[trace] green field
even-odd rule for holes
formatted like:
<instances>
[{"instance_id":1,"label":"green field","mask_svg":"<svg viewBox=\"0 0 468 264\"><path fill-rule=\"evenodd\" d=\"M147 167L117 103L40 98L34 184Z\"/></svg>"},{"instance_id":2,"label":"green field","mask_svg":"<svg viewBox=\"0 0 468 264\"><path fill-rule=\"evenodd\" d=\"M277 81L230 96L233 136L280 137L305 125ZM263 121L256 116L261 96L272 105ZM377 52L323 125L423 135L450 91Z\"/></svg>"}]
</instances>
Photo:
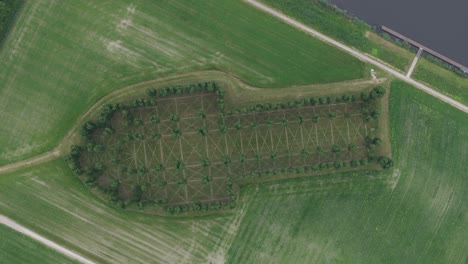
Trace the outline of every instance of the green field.
<instances>
[{"instance_id":1,"label":"green field","mask_svg":"<svg viewBox=\"0 0 468 264\"><path fill-rule=\"evenodd\" d=\"M3 263L75 263L59 253L11 229L0 224L0 262Z\"/></svg>"},{"instance_id":2,"label":"green field","mask_svg":"<svg viewBox=\"0 0 468 264\"><path fill-rule=\"evenodd\" d=\"M468 240L468 180L465 176L468 167L465 161L468 153L468 124L466 115L409 86L397 82L392 89L391 100L391 121L395 168L390 174L380 174L373 172L351 175L324 177L314 180L302 180L267 184L244 189L242 199L247 204L244 218L228 255L228 263L446 263L466 263L468 255L466 248Z\"/></svg>"},{"instance_id":3,"label":"green field","mask_svg":"<svg viewBox=\"0 0 468 264\"><path fill-rule=\"evenodd\" d=\"M468 259L468 163L468 119L466 114L411 86L391 79L369 80L369 66L238 0L209 0L160 1L147 0L27 1L0 52L0 165L34 156L57 147L62 157L36 165L0 174L0 213L55 242L98 263L433 263L466 263ZM194 184L209 182L211 200L215 180L231 169L255 178L242 178L235 208L204 216L160 216L139 212L137 207L124 210L105 200L72 172L64 157L86 120L97 118L103 104L137 99L149 87L188 85L209 80L222 83L226 87L225 114L220 118L219 97L203 92L188 97L178 96L159 98L148 112L138 108L130 110L132 125L125 127L122 111L109 123L120 129L117 136L128 139L125 165L133 173L147 163L156 168L168 154L172 163L164 164L171 179L165 190L181 198L173 204L187 202L191 181L180 182L182 176L194 177ZM338 173L332 168L321 172L289 171L272 181L264 182L258 169L300 166L345 160L343 153L320 156L312 150L320 144L329 151L337 142L344 147L354 142L358 148L357 159L362 159L363 136L372 128L383 137L382 151L394 159L394 168L382 171L374 164ZM64 263L70 260L0 224L0 263L42 262ZM369 113L351 103L336 102L314 105L300 105L304 98L358 94L377 85L387 88L386 99L379 102L382 118L366 123L361 119ZM421 60L414 76L434 85L442 83L450 85L451 95L465 102L466 82ZM361 45L366 25L345 25L349 22L325 10L320 18L330 18L331 23L319 29ZM298 103L299 107L253 112L251 106L275 102ZM156 132L164 139L159 156L151 148L150 139L134 140ZM214 166L208 174L186 170L186 166L200 167L206 157ZM401 70L409 56L401 55L388 62ZM298 10L306 1L298 0L290 12L299 10L304 17L310 17L311 9ZM244 147L248 150L249 168L238 164ZM264 0L279 7L294 3L290 1ZM121 173L123 183L133 189L134 180ZM380 45L376 54L383 60L393 52L380 51ZM319 113L318 123L310 116L301 123L299 117ZM112 162L112 157L98 154L93 158ZM179 161L184 161L183 171L176 172ZM151 200L165 198L151 193ZM117 142L114 138L105 143L111 146ZM226 133L221 135L221 125L226 125ZM226 167L226 152L232 157ZM95 135L102 143L109 139ZM194 187L191 196L199 195ZM138 180L144 181L146 170ZM171 121L176 113L179 121Z\"/></svg>"},{"instance_id":4,"label":"green field","mask_svg":"<svg viewBox=\"0 0 468 264\"><path fill-rule=\"evenodd\" d=\"M423 82L428 84L437 90L465 104L468 104L468 77L463 77L453 72L443 68L425 59L420 59L414 72L412 76L415 79Z\"/></svg>"},{"instance_id":5,"label":"green field","mask_svg":"<svg viewBox=\"0 0 468 264\"><path fill-rule=\"evenodd\" d=\"M397 82L391 90L391 116L394 170L388 173L367 172L325 176L250 186L243 189L238 208L231 213L212 217L178 219L145 215L110 208L94 197L80 181L73 176L63 161L59 160L31 168L3 175L0 179L0 212L55 241L98 261L123 262L130 256L138 261L148 260L161 262L204 263L226 259L228 263L278 263L289 261L300 263L321 262L349 262L374 263L379 262L464 263L468 256L466 250L468 221L467 198L468 182L464 176L468 168L464 161L468 148L466 115L417 90Z\"/></svg>"},{"instance_id":6,"label":"green field","mask_svg":"<svg viewBox=\"0 0 468 264\"><path fill-rule=\"evenodd\" d=\"M52 149L71 127L80 115L99 98L113 90L138 82L178 73L204 69L214 69L229 72L256 86L263 87L275 87L344 81L358 79L368 75L365 65L356 59L237 0L227 0L220 4L216 0L196 1L132 1L128 0L108 1L86 1L69 2L59 1L27 1L0 54L0 77L2 84L0 91L0 146L0 164L4 164Z\"/></svg>"},{"instance_id":7,"label":"green field","mask_svg":"<svg viewBox=\"0 0 468 264\"><path fill-rule=\"evenodd\" d=\"M376 34L372 33L372 28L364 22L347 16L341 11L324 1L320 0L260 0L264 3L275 8L325 34L372 56L377 58L403 72L407 71L415 54L388 41Z\"/></svg>"}]
</instances>

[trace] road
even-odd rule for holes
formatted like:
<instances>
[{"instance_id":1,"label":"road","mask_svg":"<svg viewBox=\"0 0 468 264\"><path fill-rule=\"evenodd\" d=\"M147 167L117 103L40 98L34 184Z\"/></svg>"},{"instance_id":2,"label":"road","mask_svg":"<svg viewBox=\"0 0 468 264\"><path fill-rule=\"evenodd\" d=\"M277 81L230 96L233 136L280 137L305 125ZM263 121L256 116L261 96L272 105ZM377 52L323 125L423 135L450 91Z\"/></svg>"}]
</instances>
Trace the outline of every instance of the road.
<instances>
[{"instance_id":1,"label":"road","mask_svg":"<svg viewBox=\"0 0 468 264\"><path fill-rule=\"evenodd\" d=\"M88 259L87 259L80 255L61 246L34 232L27 228L20 225L14 221L5 216L0 215L0 223L25 235L53 249L74 260L76 260L82 263L89 264L94 264L94 262Z\"/></svg>"},{"instance_id":2,"label":"road","mask_svg":"<svg viewBox=\"0 0 468 264\"><path fill-rule=\"evenodd\" d=\"M382 63L368 56L361 52L356 50L333 39L313 29L290 17L266 5L255 0L243 0L258 9L278 18L284 22L301 30L321 40L342 50L363 61L371 64L389 73L399 79L404 81L429 94L468 114L468 107L465 105L441 93L426 85L412 79Z\"/></svg>"}]
</instances>

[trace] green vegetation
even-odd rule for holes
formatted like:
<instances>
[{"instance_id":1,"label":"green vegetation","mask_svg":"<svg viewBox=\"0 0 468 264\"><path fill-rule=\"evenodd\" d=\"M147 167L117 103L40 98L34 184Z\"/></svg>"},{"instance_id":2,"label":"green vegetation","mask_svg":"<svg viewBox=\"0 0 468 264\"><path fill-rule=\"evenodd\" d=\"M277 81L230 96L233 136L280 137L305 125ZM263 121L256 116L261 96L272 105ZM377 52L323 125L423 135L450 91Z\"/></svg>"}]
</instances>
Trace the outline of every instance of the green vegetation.
<instances>
[{"instance_id":1,"label":"green vegetation","mask_svg":"<svg viewBox=\"0 0 468 264\"><path fill-rule=\"evenodd\" d=\"M406 71L410 64L414 54L411 57L411 52L397 47L397 46L386 41L383 38L371 33L372 28L364 22L356 18L351 18L347 16L340 10L322 0L260 0L263 2L285 13L326 34L331 37L371 55L389 64L402 71Z\"/></svg>"},{"instance_id":2,"label":"green vegetation","mask_svg":"<svg viewBox=\"0 0 468 264\"><path fill-rule=\"evenodd\" d=\"M468 104L468 78L462 76L449 70L443 68L423 58L421 58L418 63L416 68L412 76L413 78L428 84L437 90L465 104Z\"/></svg>"},{"instance_id":3,"label":"green vegetation","mask_svg":"<svg viewBox=\"0 0 468 264\"><path fill-rule=\"evenodd\" d=\"M0 51L3 42L6 37L7 36L10 29L11 28L16 17L24 3L24 0L0 0Z\"/></svg>"},{"instance_id":4,"label":"green vegetation","mask_svg":"<svg viewBox=\"0 0 468 264\"><path fill-rule=\"evenodd\" d=\"M129 261L129 256L136 261L146 261L179 263L187 259L199 263L219 262L270 263L274 261L299 263L344 262L379 263L410 262L462 263L466 260L467 200L468 182L464 174L468 168L465 159L468 148L466 115L428 95L400 82L394 82L391 93L391 111L394 170L387 172L356 172L346 174L304 178L244 187L237 208L229 214L191 219L159 217L110 208L94 197L70 171L64 162L60 160L2 175L0 179L0 211L7 216L61 244L96 261L118 263Z\"/></svg>"},{"instance_id":5,"label":"green vegetation","mask_svg":"<svg viewBox=\"0 0 468 264\"><path fill-rule=\"evenodd\" d=\"M67 159L72 170L89 186L95 186L106 193L110 202L124 208L134 203L141 209L152 211L162 206L171 215L191 211L207 211L234 208L238 184L282 178L290 174L300 176L322 172L332 169L356 169L361 166L380 164L382 168L389 168L393 165L391 159L381 156L387 154L380 149L382 135L379 129L380 98L385 96L386 90L382 86L352 94L300 98L289 101L261 103L242 108L225 110L225 89L216 82L210 81L196 84L178 85L147 89L147 96L121 102L106 103L94 119L84 123L80 131L83 141L73 146ZM352 151L347 148L353 146Z\"/></svg>"},{"instance_id":6,"label":"green vegetation","mask_svg":"<svg viewBox=\"0 0 468 264\"><path fill-rule=\"evenodd\" d=\"M0 128L0 164L4 164L50 150L63 138L80 115L105 94L127 85L164 76L195 71L216 69L234 74L252 85L263 87L275 87L336 82L361 78L369 75L363 63L347 54L305 34L258 10L252 8L242 1L228 0L220 4L217 0L195 1L156 1L146 0L135 3L127 0L110 0L100 1L85 0L81 1L27 1L0 54L0 77L2 84L0 91L0 118L3 124Z\"/></svg>"},{"instance_id":7,"label":"green vegetation","mask_svg":"<svg viewBox=\"0 0 468 264\"><path fill-rule=\"evenodd\" d=\"M400 82L394 82L391 91L391 121L393 150L395 166L393 171L380 173L373 172L326 176L315 179L303 179L250 186L243 189L240 204L245 203L244 218L228 254L227 262L234 263L396 263L464 263L467 258L466 246L468 225L468 181L466 174L468 166L465 161L468 154L468 122L465 114L412 87Z\"/></svg>"},{"instance_id":8,"label":"green vegetation","mask_svg":"<svg viewBox=\"0 0 468 264\"><path fill-rule=\"evenodd\" d=\"M26 236L0 224L0 262L3 263L75 263L57 252L37 242Z\"/></svg>"},{"instance_id":9,"label":"green vegetation","mask_svg":"<svg viewBox=\"0 0 468 264\"><path fill-rule=\"evenodd\" d=\"M159 217L119 210L109 207L90 193L77 178L73 176L63 160L59 159L52 162L6 174L2 174L0 178L0 209L1 213L55 242L86 257L99 263L126 263L131 262L180 263L186 260L196 263L218 262L224 258L241 217L233 214L227 214L218 216L193 219L177 219L166 217Z\"/></svg>"}]
</instances>

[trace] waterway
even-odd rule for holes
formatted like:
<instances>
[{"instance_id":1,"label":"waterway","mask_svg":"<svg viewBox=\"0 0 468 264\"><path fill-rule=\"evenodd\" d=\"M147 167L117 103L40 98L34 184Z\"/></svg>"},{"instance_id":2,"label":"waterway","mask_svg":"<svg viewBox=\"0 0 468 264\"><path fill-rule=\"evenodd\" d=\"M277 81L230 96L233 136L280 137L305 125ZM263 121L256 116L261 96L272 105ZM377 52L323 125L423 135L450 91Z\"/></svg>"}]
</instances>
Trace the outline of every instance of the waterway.
<instances>
[{"instance_id":1,"label":"waterway","mask_svg":"<svg viewBox=\"0 0 468 264\"><path fill-rule=\"evenodd\" d=\"M448 57L465 66L468 66L468 0L328 0L332 3L351 14L365 21L369 24L376 26L384 25Z\"/></svg>"}]
</instances>

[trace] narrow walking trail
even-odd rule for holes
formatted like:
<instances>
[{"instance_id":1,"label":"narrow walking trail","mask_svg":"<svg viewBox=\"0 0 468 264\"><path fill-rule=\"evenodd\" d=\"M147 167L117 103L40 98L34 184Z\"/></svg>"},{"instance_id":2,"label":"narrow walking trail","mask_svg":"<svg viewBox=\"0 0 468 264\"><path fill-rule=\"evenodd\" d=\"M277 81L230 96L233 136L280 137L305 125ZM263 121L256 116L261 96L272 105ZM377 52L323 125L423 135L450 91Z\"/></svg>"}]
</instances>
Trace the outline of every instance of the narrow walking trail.
<instances>
[{"instance_id":1,"label":"narrow walking trail","mask_svg":"<svg viewBox=\"0 0 468 264\"><path fill-rule=\"evenodd\" d=\"M429 94L441 100L466 113L468 113L468 106L461 103L437 91L430 87L412 79L388 66L366 55L323 34L280 12L266 5L255 0L243 0L254 7L276 17L284 22L301 30L315 37L340 49L365 62L372 64L389 73L399 79L404 81Z\"/></svg>"},{"instance_id":2,"label":"narrow walking trail","mask_svg":"<svg viewBox=\"0 0 468 264\"><path fill-rule=\"evenodd\" d=\"M67 249L44 237L19 224L5 216L0 215L0 223L35 240L53 249L74 260L76 260L82 263L89 264L93 264L96 263L72 251Z\"/></svg>"},{"instance_id":3,"label":"narrow walking trail","mask_svg":"<svg viewBox=\"0 0 468 264\"><path fill-rule=\"evenodd\" d=\"M415 57L406 75L407 78L411 77L412 74L415 68L421 54L422 54L423 50L424 49L420 48L419 49L416 56Z\"/></svg>"},{"instance_id":4,"label":"narrow walking trail","mask_svg":"<svg viewBox=\"0 0 468 264\"><path fill-rule=\"evenodd\" d=\"M46 162L56 158L60 156L60 153L58 149L54 149L54 150L42 154L38 156L33 157L29 159L24 160L13 163L0 167L0 174L6 173L14 170L18 168L31 166Z\"/></svg>"}]
</instances>

